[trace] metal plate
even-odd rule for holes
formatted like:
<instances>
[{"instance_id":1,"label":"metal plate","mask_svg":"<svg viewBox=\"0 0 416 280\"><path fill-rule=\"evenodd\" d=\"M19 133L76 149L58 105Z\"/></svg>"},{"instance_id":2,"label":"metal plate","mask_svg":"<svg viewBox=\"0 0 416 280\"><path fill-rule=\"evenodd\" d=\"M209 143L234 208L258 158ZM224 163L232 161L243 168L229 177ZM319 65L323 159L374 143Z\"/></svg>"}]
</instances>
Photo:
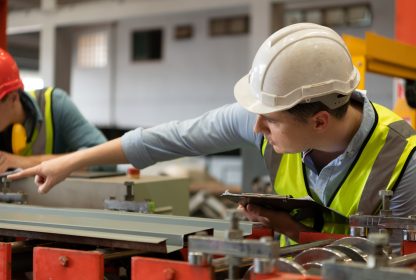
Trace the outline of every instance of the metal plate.
<instances>
[{"instance_id":1,"label":"metal plate","mask_svg":"<svg viewBox=\"0 0 416 280\"><path fill-rule=\"evenodd\" d=\"M347 262L352 260L345 254L341 252L334 249L328 248L313 248L306 250L294 257L294 261L303 266L305 264L310 263L314 263L335 259L336 261Z\"/></svg>"},{"instance_id":2,"label":"metal plate","mask_svg":"<svg viewBox=\"0 0 416 280\"><path fill-rule=\"evenodd\" d=\"M283 258L279 258L276 262L276 266L279 272L284 272L289 273L306 275L307 273L307 271L299 264L293 261Z\"/></svg>"},{"instance_id":3,"label":"metal plate","mask_svg":"<svg viewBox=\"0 0 416 280\"><path fill-rule=\"evenodd\" d=\"M156 252L171 252L182 248L186 245L188 236L199 232L213 233L213 229L226 230L229 226L229 221L173 216L168 216L122 212L99 210L52 208L22 205L0 204L0 235L18 237L22 237L75 243L141 250ZM241 223L247 233L247 226L252 223Z\"/></svg>"},{"instance_id":4,"label":"metal plate","mask_svg":"<svg viewBox=\"0 0 416 280\"><path fill-rule=\"evenodd\" d=\"M329 245L325 247L329 248L334 249L339 251L343 253L349 257L352 261L357 262L367 262L367 254L365 253L361 250L360 249L353 246L340 244L341 245Z\"/></svg>"}]
</instances>

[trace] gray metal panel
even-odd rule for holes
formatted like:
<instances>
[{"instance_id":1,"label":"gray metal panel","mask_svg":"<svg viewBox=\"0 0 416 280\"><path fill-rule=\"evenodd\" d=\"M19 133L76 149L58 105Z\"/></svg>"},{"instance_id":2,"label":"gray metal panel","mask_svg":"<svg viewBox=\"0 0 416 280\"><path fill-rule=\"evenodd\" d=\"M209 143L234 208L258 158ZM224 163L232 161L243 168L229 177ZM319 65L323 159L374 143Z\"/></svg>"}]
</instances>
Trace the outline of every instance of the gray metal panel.
<instances>
[{"instance_id":1,"label":"gray metal panel","mask_svg":"<svg viewBox=\"0 0 416 280\"><path fill-rule=\"evenodd\" d=\"M32 177L12 182L10 186L11 191L16 192L20 191L26 193L28 197L28 204L37 206L77 208L96 209L104 209L104 200L113 197L118 200L123 200L126 193L125 181L134 181L133 192L136 201L142 201L146 199L150 199L155 202L157 208L162 207L171 206L173 215L185 216L189 215L189 186L190 182L188 178L180 178L165 176L142 176L138 179L132 179L125 176L112 177L88 179L76 178L68 178L56 186L46 195L37 193L37 188Z\"/></svg>"},{"instance_id":2,"label":"gray metal panel","mask_svg":"<svg viewBox=\"0 0 416 280\"><path fill-rule=\"evenodd\" d=\"M188 235L203 231L212 232L212 229L219 234L228 229L228 221L198 218L172 216L168 216L100 210L53 208L19 205L0 204L0 235L23 236L34 238L109 246L134 249L142 249L160 252L164 250L168 252L182 248L185 244ZM251 233L251 223L243 223L244 233ZM82 237L83 239L74 237ZM164 249L161 249L162 244Z\"/></svg>"}]
</instances>

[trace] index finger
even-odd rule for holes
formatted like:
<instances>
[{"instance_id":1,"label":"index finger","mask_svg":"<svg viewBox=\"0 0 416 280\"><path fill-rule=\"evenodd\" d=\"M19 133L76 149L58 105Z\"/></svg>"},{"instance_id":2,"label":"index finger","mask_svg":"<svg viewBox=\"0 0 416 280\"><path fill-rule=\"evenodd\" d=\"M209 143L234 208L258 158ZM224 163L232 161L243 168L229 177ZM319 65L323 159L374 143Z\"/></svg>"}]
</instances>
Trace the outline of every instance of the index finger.
<instances>
[{"instance_id":1,"label":"index finger","mask_svg":"<svg viewBox=\"0 0 416 280\"><path fill-rule=\"evenodd\" d=\"M37 175L39 172L40 165L25 169L21 171L7 176L7 180L8 179L12 181L20 179Z\"/></svg>"}]
</instances>

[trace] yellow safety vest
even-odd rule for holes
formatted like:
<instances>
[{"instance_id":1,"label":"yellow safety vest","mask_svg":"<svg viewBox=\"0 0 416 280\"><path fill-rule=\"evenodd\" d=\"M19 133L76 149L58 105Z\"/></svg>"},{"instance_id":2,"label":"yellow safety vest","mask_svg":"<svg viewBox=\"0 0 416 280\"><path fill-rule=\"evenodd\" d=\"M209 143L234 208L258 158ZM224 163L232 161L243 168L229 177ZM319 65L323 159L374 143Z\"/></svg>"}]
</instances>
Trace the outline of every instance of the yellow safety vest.
<instances>
[{"instance_id":1,"label":"yellow safety vest","mask_svg":"<svg viewBox=\"0 0 416 280\"><path fill-rule=\"evenodd\" d=\"M379 190L393 190L399 183L408 163L416 149L416 137L415 132L409 124L387 108L377 104L372 104L375 112L375 121L371 130L361 147L355 159L347 173L328 202L326 206L332 209L347 218L353 214L358 213L370 215L378 212L381 205L381 200L378 194ZM275 153L272 146L263 139L262 153L269 171L276 193L283 195L291 195L296 198L308 196L312 197L306 178L305 167L303 163L301 153L283 155ZM348 224L340 224L331 217L324 215L324 223L321 232L332 233L348 233Z\"/></svg>"},{"instance_id":2,"label":"yellow safety vest","mask_svg":"<svg viewBox=\"0 0 416 280\"><path fill-rule=\"evenodd\" d=\"M31 98L33 98L37 103L43 116L43 120L36 123L35 127L30 139L29 139L26 147L21 154L25 156L31 155L42 154L53 154L54 129L52 111L52 99L53 89L54 88L50 87L42 89L28 92Z\"/></svg>"}]
</instances>

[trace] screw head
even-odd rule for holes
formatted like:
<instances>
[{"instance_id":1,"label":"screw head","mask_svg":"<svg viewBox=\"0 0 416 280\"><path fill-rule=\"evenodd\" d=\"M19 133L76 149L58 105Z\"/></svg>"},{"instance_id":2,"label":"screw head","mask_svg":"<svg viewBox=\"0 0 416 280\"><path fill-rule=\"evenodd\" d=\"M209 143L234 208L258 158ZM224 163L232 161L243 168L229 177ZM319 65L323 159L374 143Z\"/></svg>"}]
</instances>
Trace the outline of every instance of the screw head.
<instances>
[{"instance_id":1,"label":"screw head","mask_svg":"<svg viewBox=\"0 0 416 280\"><path fill-rule=\"evenodd\" d=\"M176 273L174 269L172 268L165 268L163 271L164 276L166 280L173 280L175 279L175 275Z\"/></svg>"},{"instance_id":2,"label":"screw head","mask_svg":"<svg viewBox=\"0 0 416 280\"><path fill-rule=\"evenodd\" d=\"M69 262L69 258L66 256L60 256L59 259L60 264L64 267L67 267Z\"/></svg>"}]
</instances>

